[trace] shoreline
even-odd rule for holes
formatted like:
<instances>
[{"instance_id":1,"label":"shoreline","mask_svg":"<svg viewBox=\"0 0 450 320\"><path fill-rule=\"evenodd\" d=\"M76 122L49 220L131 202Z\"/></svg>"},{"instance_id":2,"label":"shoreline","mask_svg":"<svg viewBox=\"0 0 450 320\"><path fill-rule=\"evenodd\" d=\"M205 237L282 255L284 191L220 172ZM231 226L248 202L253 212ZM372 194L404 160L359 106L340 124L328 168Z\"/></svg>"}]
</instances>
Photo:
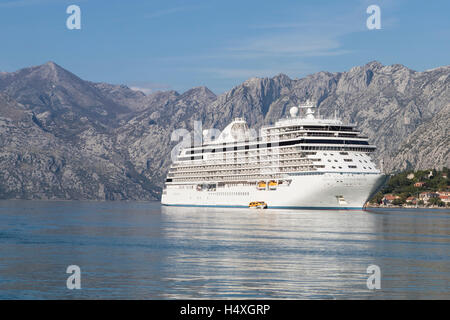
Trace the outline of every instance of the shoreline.
<instances>
[{"instance_id":1,"label":"shoreline","mask_svg":"<svg viewBox=\"0 0 450 320\"><path fill-rule=\"evenodd\" d=\"M446 207L430 206L399 206L391 205L389 206L366 206L365 209L369 209L368 208L372 209L376 208L381 209L442 209L450 210L450 207Z\"/></svg>"},{"instance_id":2,"label":"shoreline","mask_svg":"<svg viewBox=\"0 0 450 320\"><path fill-rule=\"evenodd\" d=\"M90 203L141 203L143 204L146 203L150 203L161 202L158 200L83 200L49 199L0 199L0 202L4 201L19 202L53 202L67 203L71 202ZM367 205L360 210L379 209L414 209L437 210L445 210L450 211L450 207L426 206L401 206L391 205L387 206L379 205ZM339 210L338 208L334 210Z\"/></svg>"}]
</instances>

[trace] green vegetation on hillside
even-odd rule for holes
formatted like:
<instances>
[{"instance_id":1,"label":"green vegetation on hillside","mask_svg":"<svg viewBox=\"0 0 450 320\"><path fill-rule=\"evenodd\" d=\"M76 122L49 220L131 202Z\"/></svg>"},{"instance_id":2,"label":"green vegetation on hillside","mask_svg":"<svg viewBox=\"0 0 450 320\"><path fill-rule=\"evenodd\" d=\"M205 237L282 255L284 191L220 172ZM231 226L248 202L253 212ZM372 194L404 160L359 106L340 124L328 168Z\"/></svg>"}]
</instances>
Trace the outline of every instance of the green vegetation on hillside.
<instances>
[{"instance_id":1,"label":"green vegetation on hillside","mask_svg":"<svg viewBox=\"0 0 450 320\"><path fill-rule=\"evenodd\" d=\"M444 167L441 171L434 169L414 171L410 170L401 172L391 176L387 183L369 202L373 204L381 204L384 197L389 194L395 196L399 197L391 202L394 205L405 205L407 197L416 197L418 205L422 205L427 204L420 200L418 198L421 192L432 192L447 191L450 189L449 184L449 168ZM428 205L445 206L445 203L438 198L429 199Z\"/></svg>"}]
</instances>

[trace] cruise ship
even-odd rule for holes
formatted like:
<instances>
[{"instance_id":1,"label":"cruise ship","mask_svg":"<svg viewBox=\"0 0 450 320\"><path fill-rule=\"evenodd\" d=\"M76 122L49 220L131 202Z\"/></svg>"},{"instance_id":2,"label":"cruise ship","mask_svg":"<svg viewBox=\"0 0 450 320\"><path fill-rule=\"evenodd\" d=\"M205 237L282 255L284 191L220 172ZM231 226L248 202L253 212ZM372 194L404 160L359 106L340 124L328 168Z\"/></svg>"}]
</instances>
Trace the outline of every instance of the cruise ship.
<instances>
[{"instance_id":1,"label":"cruise ship","mask_svg":"<svg viewBox=\"0 0 450 320\"><path fill-rule=\"evenodd\" d=\"M315 104L309 101L299 106L290 108L290 116L279 120L274 125L262 127L259 134L252 134L244 118L237 118L228 125L216 139L208 139L207 129L203 133L204 137L201 145L182 148L170 167L162 194L162 204L169 206L240 207L247 207L255 203L263 204L268 208L297 209L362 209L370 197L377 192L386 180L386 176L375 165L372 156L377 147L368 143L368 137L362 135L354 124L344 124L340 119L326 119L315 115Z\"/></svg>"}]
</instances>

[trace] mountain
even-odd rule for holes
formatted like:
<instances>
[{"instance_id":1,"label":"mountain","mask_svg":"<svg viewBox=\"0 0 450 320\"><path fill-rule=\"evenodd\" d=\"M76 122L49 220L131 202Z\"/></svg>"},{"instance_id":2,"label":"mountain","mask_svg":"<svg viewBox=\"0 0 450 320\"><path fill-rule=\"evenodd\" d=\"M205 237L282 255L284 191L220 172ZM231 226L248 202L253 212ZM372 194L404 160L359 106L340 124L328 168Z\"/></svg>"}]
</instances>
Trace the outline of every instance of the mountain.
<instances>
[{"instance_id":1,"label":"mountain","mask_svg":"<svg viewBox=\"0 0 450 320\"><path fill-rule=\"evenodd\" d=\"M442 163L448 168L450 156L449 154L450 132L450 105L448 104L429 120L419 125L415 131L408 137L391 159L392 163L390 167L397 169L424 168L440 168Z\"/></svg>"},{"instance_id":2,"label":"mountain","mask_svg":"<svg viewBox=\"0 0 450 320\"><path fill-rule=\"evenodd\" d=\"M245 117L251 127L257 128L274 122L288 113L290 108L307 99L318 101L320 115L331 117L336 113L346 121L356 122L361 131L379 148L375 156L378 161L383 160L385 171L392 172L404 169L416 169L450 167L449 153L450 67L446 66L418 73L401 65L385 66L375 61L351 69L347 72L319 72L300 79L291 79L282 73L272 78L252 78L218 96L205 87L197 87L180 94L175 91L156 92L149 95L131 89L126 86L92 82L83 80L53 62L11 73L0 72L0 198L37 199L148 200L159 198L166 172L171 161L170 152L181 140L171 136L178 129L183 129L193 136L194 121L201 121L203 129L215 128L221 130L235 117Z\"/></svg>"},{"instance_id":3,"label":"mountain","mask_svg":"<svg viewBox=\"0 0 450 320\"><path fill-rule=\"evenodd\" d=\"M49 62L44 65L22 69L16 72L0 74L0 92L9 95L34 113L42 129L51 132L59 137L70 137L82 132L92 126L106 131L111 124L116 125L118 119L131 112L130 108L117 99L88 82L84 81L53 62Z\"/></svg>"}]
</instances>

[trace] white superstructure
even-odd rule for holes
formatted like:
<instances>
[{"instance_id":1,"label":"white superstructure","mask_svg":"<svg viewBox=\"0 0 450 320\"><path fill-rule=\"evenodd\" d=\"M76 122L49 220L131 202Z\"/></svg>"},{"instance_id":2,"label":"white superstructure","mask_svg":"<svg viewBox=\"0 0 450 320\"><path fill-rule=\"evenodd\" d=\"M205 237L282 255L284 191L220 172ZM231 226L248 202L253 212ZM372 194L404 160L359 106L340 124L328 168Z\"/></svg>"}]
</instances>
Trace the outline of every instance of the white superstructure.
<instances>
[{"instance_id":1,"label":"white superstructure","mask_svg":"<svg viewBox=\"0 0 450 320\"><path fill-rule=\"evenodd\" d=\"M225 128L217 139L210 141L204 140L202 145L189 147L182 150L170 168L165 184L161 201L163 205L190 206L247 207L252 201L263 201L271 208L338 209L362 209L368 198L374 194L385 181L385 177L376 167L370 156L376 147L369 144L367 137L362 136L352 124L344 125L339 119L323 119L314 115L314 104L309 102L290 109L290 117L278 121L275 125L262 128L259 136L252 135L244 119L237 118ZM299 109L304 109L305 117L299 117Z\"/></svg>"}]
</instances>

